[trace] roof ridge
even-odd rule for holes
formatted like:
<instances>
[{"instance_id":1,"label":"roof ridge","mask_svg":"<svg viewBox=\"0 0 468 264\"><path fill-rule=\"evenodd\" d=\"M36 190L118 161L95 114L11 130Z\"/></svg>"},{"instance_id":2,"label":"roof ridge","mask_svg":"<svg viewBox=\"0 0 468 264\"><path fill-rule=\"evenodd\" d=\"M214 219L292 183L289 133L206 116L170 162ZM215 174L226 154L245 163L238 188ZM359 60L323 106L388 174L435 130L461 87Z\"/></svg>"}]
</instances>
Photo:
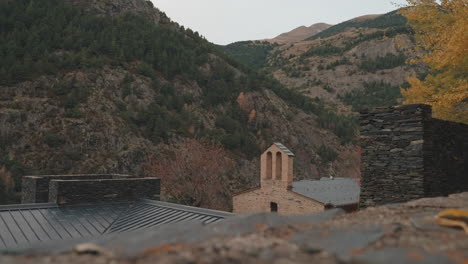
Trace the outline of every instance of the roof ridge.
<instances>
[{"instance_id":1,"label":"roof ridge","mask_svg":"<svg viewBox=\"0 0 468 264\"><path fill-rule=\"evenodd\" d=\"M4 205L0 205L0 211L20 210L30 209L53 208L57 207L59 206L55 203L38 203L34 204L32 203L30 204L18 204Z\"/></svg>"},{"instance_id":2,"label":"roof ridge","mask_svg":"<svg viewBox=\"0 0 468 264\"><path fill-rule=\"evenodd\" d=\"M286 147L286 146L279 142L276 142L273 144L279 148L289 156L295 156L293 152Z\"/></svg>"}]
</instances>

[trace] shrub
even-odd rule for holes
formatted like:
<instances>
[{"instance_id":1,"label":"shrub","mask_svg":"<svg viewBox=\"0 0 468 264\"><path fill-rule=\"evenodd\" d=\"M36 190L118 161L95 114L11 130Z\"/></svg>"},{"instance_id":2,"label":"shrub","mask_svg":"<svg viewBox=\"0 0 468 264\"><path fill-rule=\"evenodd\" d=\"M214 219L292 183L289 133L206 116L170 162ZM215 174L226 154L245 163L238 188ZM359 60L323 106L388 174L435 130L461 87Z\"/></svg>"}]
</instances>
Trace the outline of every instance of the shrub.
<instances>
[{"instance_id":1,"label":"shrub","mask_svg":"<svg viewBox=\"0 0 468 264\"><path fill-rule=\"evenodd\" d=\"M66 142L64 137L60 135L51 132L47 132L44 136L44 140L47 145L54 148L61 146Z\"/></svg>"},{"instance_id":2,"label":"shrub","mask_svg":"<svg viewBox=\"0 0 468 264\"><path fill-rule=\"evenodd\" d=\"M65 152L64 154L66 158L73 161L77 161L81 159L81 154L80 152L68 151L70 152Z\"/></svg>"},{"instance_id":3,"label":"shrub","mask_svg":"<svg viewBox=\"0 0 468 264\"><path fill-rule=\"evenodd\" d=\"M400 66L404 64L406 60L406 56L402 54L397 55L390 53L389 53L384 56L373 59L364 60L359 66L361 69L370 72L374 72L378 70L389 69L391 69Z\"/></svg>"},{"instance_id":4,"label":"shrub","mask_svg":"<svg viewBox=\"0 0 468 264\"><path fill-rule=\"evenodd\" d=\"M334 69L338 66L341 65L350 65L351 63L346 57L342 57L344 58L337 60L326 66L326 68L327 70Z\"/></svg>"},{"instance_id":5,"label":"shrub","mask_svg":"<svg viewBox=\"0 0 468 264\"><path fill-rule=\"evenodd\" d=\"M267 42L262 42L244 41L230 44L222 47L225 52L246 65L254 69L259 69L265 67L268 63L268 58L271 52L279 44L274 44Z\"/></svg>"},{"instance_id":6,"label":"shrub","mask_svg":"<svg viewBox=\"0 0 468 264\"><path fill-rule=\"evenodd\" d=\"M357 89L347 93L343 96L338 97L345 103L352 106L353 111L360 111L369 108L373 108L383 106L389 106L398 104L398 98L401 98L400 86L394 86L390 84L382 82L373 82L369 83L364 83L362 89ZM405 83L402 87L408 86Z\"/></svg>"},{"instance_id":7,"label":"shrub","mask_svg":"<svg viewBox=\"0 0 468 264\"><path fill-rule=\"evenodd\" d=\"M338 153L333 149L325 145L321 145L317 150L317 153L320 157L322 161L322 163L326 164L332 162L333 162L337 159L338 155Z\"/></svg>"},{"instance_id":8,"label":"shrub","mask_svg":"<svg viewBox=\"0 0 468 264\"><path fill-rule=\"evenodd\" d=\"M322 46L314 47L310 49L301 56L307 57L314 56L326 56L334 54L338 54L342 53L343 49L335 46L333 46L329 43L326 43L326 44Z\"/></svg>"}]
</instances>

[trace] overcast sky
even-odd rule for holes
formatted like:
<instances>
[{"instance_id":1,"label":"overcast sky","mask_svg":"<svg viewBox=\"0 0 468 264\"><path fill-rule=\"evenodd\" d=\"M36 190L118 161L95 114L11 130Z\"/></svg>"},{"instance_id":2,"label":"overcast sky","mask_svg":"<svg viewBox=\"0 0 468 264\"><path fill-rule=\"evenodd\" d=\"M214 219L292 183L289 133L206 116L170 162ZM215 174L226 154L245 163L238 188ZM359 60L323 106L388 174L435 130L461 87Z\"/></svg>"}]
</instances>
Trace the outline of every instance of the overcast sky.
<instances>
[{"instance_id":1,"label":"overcast sky","mask_svg":"<svg viewBox=\"0 0 468 264\"><path fill-rule=\"evenodd\" d=\"M361 15L385 13L396 9L398 5L404 4L406 0L152 0L156 7L165 12L172 20L205 36L208 40L217 44L227 44L238 41L271 38L302 25L308 26L321 22L332 24L336 24Z\"/></svg>"}]
</instances>

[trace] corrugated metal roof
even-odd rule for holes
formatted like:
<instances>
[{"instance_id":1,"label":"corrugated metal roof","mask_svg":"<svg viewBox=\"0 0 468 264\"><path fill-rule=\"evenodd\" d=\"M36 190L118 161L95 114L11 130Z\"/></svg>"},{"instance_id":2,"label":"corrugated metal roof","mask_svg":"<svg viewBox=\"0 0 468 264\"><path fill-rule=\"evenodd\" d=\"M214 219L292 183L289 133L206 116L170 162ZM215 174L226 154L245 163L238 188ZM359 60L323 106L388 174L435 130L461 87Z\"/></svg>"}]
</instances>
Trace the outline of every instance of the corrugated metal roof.
<instances>
[{"instance_id":1,"label":"corrugated metal roof","mask_svg":"<svg viewBox=\"0 0 468 264\"><path fill-rule=\"evenodd\" d=\"M175 223L183 221L199 221L205 224L217 222L225 218L233 215L233 214L217 211L174 204L149 200L144 200L136 204L127 211L124 216L117 219L107 231L106 233L123 232L137 230L171 223Z\"/></svg>"},{"instance_id":2,"label":"corrugated metal roof","mask_svg":"<svg viewBox=\"0 0 468 264\"><path fill-rule=\"evenodd\" d=\"M283 151L289 156L294 156L294 153L281 143L274 143L274 145L275 145Z\"/></svg>"},{"instance_id":3,"label":"corrugated metal roof","mask_svg":"<svg viewBox=\"0 0 468 264\"><path fill-rule=\"evenodd\" d=\"M7 206L0 206L0 250L12 249L17 247L49 241L101 236L109 233L130 231L184 221L199 221L207 224L216 222L232 215L228 213L173 204L147 200L142 200L137 202L127 203L116 203L67 206L60 207L54 204L42 204Z\"/></svg>"},{"instance_id":4,"label":"corrugated metal roof","mask_svg":"<svg viewBox=\"0 0 468 264\"><path fill-rule=\"evenodd\" d=\"M297 181L293 182L292 191L311 198L315 200L319 201L325 204L331 204L337 206L351 204L359 202L360 188L356 180L348 178L336 178L332 179L328 178L323 178L319 180L307 180Z\"/></svg>"}]
</instances>

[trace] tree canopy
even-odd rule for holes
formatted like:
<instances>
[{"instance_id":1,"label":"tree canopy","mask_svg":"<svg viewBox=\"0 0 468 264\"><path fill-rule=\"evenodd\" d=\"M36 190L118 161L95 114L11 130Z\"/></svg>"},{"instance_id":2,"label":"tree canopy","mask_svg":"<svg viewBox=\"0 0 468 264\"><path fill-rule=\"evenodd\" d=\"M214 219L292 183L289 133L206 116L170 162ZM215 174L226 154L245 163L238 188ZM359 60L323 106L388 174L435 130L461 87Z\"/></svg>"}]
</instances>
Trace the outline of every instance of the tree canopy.
<instances>
[{"instance_id":1,"label":"tree canopy","mask_svg":"<svg viewBox=\"0 0 468 264\"><path fill-rule=\"evenodd\" d=\"M194 206L227 211L230 210L229 200L230 194L228 187L228 177L234 166L234 162L227 157L227 154L221 146L195 140L189 140L180 145L173 153L157 158L153 157L148 160L145 166L146 176L161 178L164 198L167 200L183 204Z\"/></svg>"},{"instance_id":2,"label":"tree canopy","mask_svg":"<svg viewBox=\"0 0 468 264\"><path fill-rule=\"evenodd\" d=\"M402 90L406 104L421 103L432 105L435 118L468 123L468 6L468 0L407 0L410 7L402 10L403 15L406 16L414 30L417 42L417 57L415 63L423 62L429 66L430 72L424 79L412 78L408 80L411 85L410 89Z\"/></svg>"}]
</instances>

